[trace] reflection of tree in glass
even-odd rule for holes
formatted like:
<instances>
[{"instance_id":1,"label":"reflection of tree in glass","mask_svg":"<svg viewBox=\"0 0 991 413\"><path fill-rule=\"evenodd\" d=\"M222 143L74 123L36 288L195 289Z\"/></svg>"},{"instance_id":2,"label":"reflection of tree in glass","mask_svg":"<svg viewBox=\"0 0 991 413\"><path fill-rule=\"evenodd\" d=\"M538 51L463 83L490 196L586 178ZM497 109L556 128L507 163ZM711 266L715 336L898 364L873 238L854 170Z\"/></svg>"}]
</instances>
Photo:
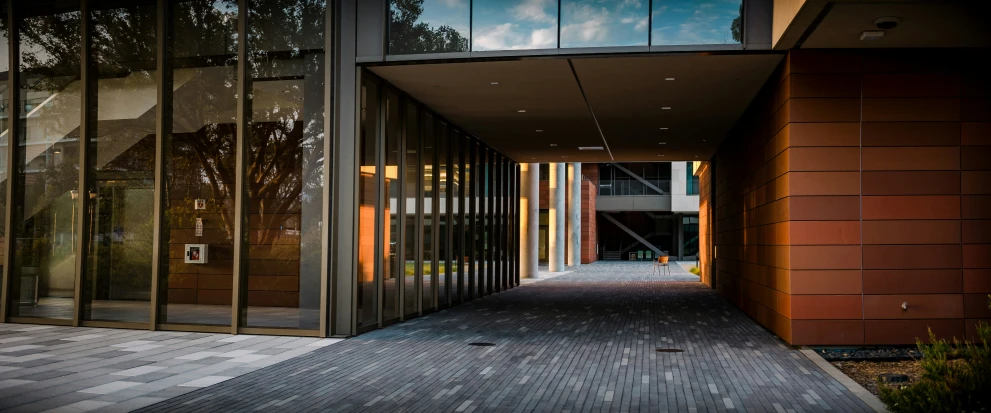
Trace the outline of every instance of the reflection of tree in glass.
<instances>
[{"instance_id":1,"label":"reflection of tree in glass","mask_svg":"<svg viewBox=\"0 0 991 413\"><path fill-rule=\"evenodd\" d=\"M742 25L743 5L741 4L738 15L734 19L731 24L731 33L733 40L739 43L742 42Z\"/></svg>"},{"instance_id":2,"label":"reflection of tree in glass","mask_svg":"<svg viewBox=\"0 0 991 413\"><path fill-rule=\"evenodd\" d=\"M418 21L423 11L424 0L390 0L391 13L389 54L396 54L460 52L468 51L468 39L455 29L447 24L435 29L425 22Z\"/></svg>"}]
</instances>

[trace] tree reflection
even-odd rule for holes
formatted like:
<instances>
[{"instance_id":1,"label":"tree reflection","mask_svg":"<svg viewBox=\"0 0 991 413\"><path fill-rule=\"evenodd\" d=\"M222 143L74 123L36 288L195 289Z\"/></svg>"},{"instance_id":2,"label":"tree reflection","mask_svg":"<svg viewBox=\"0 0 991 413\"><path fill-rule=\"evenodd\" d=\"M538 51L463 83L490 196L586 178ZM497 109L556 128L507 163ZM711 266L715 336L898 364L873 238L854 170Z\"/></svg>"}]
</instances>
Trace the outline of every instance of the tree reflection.
<instances>
[{"instance_id":1,"label":"tree reflection","mask_svg":"<svg viewBox=\"0 0 991 413\"><path fill-rule=\"evenodd\" d=\"M468 51L468 40L461 33L451 26L445 25L435 28L420 20L423 9L424 0L390 0L391 18L389 29L389 54L396 54L463 52Z\"/></svg>"}]
</instances>

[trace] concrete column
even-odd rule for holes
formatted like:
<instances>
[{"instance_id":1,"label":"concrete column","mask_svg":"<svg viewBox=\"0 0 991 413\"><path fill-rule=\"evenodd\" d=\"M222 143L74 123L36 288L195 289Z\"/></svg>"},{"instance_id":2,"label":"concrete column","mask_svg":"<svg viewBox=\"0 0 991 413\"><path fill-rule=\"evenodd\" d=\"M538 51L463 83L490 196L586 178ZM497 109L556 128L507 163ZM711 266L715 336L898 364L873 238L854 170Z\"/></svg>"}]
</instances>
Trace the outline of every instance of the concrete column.
<instances>
[{"instance_id":1,"label":"concrete column","mask_svg":"<svg viewBox=\"0 0 991 413\"><path fill-rule=\"evenodd\" d=\"M539 239L539 163L522 163L520 167L521 178L520 205L520 213L519 217L520 227L520 278L537 278L539 253L538 247Z\"/></svg>"},{"instance_id":2,"label":"concrete column","mask_svg":"<svg viewBox=\"0 0 991 413\"><path fill-rule=\"evenodd\" d=\"M565 231L565 163L551 163L549 173L549 229L548 234L549 240L549 272L559 272L564 270L565 259L564 255Z\"/></svg>"},{"instance_id":3,"label":"concrete column","mask_svg":"<svg viewBox=\"0 0 991 413\"><path fill-rule=\"evenodd\" d=\"M581 264L581 210L582 206L581 201L581 163L567 163L568 173L568 199L567 197L568 208L567 239L569 243L567 265L570 267L579 267Z\"/></svg>"}]
</instances>

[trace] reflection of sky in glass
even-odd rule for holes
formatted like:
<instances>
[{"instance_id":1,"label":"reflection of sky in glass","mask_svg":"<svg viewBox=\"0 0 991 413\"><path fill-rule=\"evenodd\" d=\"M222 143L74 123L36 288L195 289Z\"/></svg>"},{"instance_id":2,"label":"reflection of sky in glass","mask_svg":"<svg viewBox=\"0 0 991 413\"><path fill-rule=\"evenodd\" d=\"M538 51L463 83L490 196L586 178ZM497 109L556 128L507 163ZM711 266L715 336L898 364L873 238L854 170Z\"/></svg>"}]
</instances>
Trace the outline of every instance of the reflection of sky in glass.
<instances>
[{"instance_id":1,"label":"reflection of sky in glass","mask_svg":"<svg viewBox=\"0 0 991 413\"><path fill-rule=\"evenodd\" d=\"M741 0L655 0L653 4L652 45L731 44L740 42L733 39L731 28L734 20L740 15Z\"/></svg>"},{"instance_id":2,"label":"reflection of sky in glass","mask_svg":"<svg viewBox=\"0 0 991 413\"><path fill-rule=\"evenodd\" d=\"M648 45L648 9L649 5L647 0L561 0L561 47L583 47Z\"/></svg>"},{"instance_id":3,"label":"reflection of sky in glass","mask_svg":"<svg viewBox=\"0 0 991 413\"><path fill-rule=\"evenodd\" d=\"M470 0L424 0L422 5L423 11L416 23L424 22L428 24L431 28L435 29L445 25L454 28L466 38L469 36L470 24Z\"/></svg>"},{"instance_id":4,"label":"reflection of sky in glass","mask_svg":"<svg viewBox=\"0 0 991 413\"><path fill-rule=\"evenodd\" d=\"M472 8L473 18L472 51L494 50L541 49L557 47L557 0L474 0Z\"/></svg>"}]
</instances>

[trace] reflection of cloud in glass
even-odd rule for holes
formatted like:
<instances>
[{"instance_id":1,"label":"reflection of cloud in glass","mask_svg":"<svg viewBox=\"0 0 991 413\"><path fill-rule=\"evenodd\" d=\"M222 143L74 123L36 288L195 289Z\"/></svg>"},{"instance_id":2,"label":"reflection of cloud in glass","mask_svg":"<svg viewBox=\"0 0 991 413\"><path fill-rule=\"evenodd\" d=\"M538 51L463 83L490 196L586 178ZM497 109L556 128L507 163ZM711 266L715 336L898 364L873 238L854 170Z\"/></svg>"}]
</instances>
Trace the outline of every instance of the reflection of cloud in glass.
<instances>
[{"instance_id":1,"label":"reflection of cloud in glass","mask_svg":"<svg viewBox=\"0 0 991 413\"><path fill-rule=\"evenodd\" d=\"M510 50L555 48L557 44L557 0L519 0L515 2L509 2L502 0L475 0L472 7L473 19L472 50L478 51L491 50Z\"/></svg>"},{"instance_id":2,"label":"reflection of cloud in glass","mask_svg":"<svg viewBox=\"0 0 991 413\"><path fill-rule=\"evenodd\" d=\"M585 47L646 45L648 40L647 30L648 20L648 2L639 0L562 0L561 47Z\"/></svg>"},{"instance_id":3,"label":"reflection of cloud in glass","mask_svg":"<svg viewBox=\"0 0 991 413\"><path fill-rule=\"evenodd\" d=\"M740 43L740 16L742 0L655 0L653 4L652 45L734 44Z\"/></svg>"}]
</instances>

